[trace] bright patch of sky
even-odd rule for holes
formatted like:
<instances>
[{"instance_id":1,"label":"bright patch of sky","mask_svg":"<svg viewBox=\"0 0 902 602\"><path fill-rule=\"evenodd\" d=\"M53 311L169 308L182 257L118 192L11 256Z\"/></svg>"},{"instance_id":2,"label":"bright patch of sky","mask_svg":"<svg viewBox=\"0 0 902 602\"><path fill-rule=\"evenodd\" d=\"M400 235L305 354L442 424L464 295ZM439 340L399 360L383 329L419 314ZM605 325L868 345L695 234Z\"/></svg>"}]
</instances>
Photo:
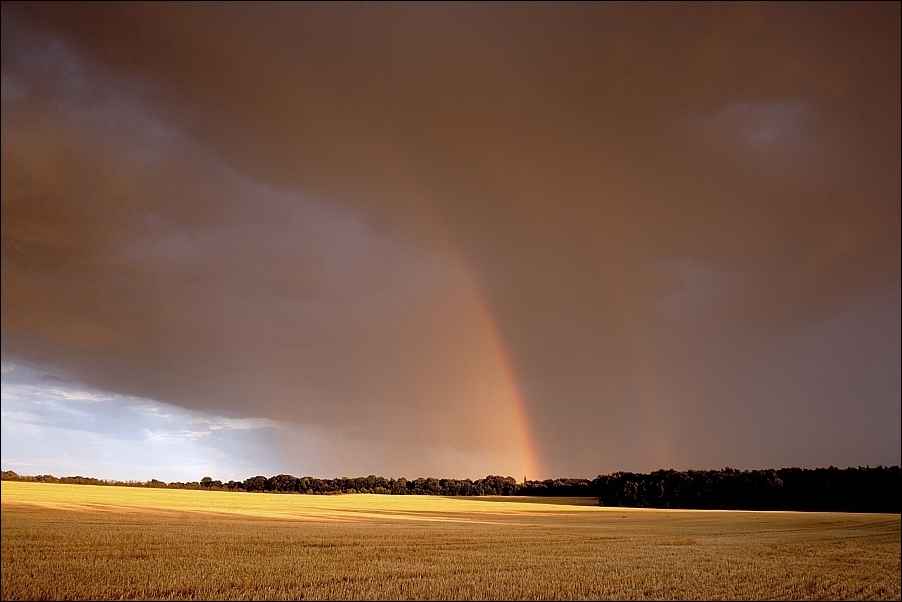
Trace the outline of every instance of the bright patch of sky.
<instances>
[{"instance_id":1,"label":"bright patch of sky","mask_svg":"<svg viewBox=\"0 0 902 602\"><path fill-rule=\"evenodd\" d=\"M777 99L766 100L741 100L730 103L715 112L697 116L698 131L712 142L729 146L738 146L745 149L763 153L767 152L786 153L793 155L801 154L811 149L814 141L808 127L813 115L813 107L808 103L799 100Z\"/></svg>"},{"instance_id":2,"label":"bright patch of sky","mask_svg":"<svg viewBox=\"0 0 902 602\"><path fill-rule=\"evenodd\" d=\"M457 477L497 474L498 468L516 464L517 458L443 447L365 439L352 430L275 421L264 418L225 416L190 410L154 400L100 391L32 367L5 361L2 366L2 468L27 475L82 476L126 481L131 480L197 481L206 476L225 481L284 473L328 478L377 474L388 477L452 476ZM381 474L386 461L408 466L407 474Z\"/></svg>"},{"instance_id":3,"label":"bright patch of sky","mask_svg":"<svg viewBox=\"0 0 902 602\"><path fill-rule=\"evenodd\" d=\"M267 419L227 417L193 411L156 401L95 390L25 366L4 362L2 379L2 468L25 474L79 475L120 480L147 480L151 479L193 481L207 475L223 480L242 480L259 473L268 474L274 469L273 449L267 441L280 424Z\"/></svg>"}]
</instances>

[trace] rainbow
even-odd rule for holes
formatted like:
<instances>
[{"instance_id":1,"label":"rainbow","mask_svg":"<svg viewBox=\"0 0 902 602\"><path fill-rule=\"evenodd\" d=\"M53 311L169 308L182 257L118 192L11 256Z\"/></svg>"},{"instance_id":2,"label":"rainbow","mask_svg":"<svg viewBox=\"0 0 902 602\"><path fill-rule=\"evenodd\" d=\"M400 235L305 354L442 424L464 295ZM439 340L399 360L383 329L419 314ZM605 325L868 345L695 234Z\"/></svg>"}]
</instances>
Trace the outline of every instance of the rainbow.
<instances>
[{"instance_id":1,"label":"rainbow","mask_svg":"<svg viewBox=\"0 0 902 602\"><path fill-rule=\"evenodd\" d=\"M503 392L494 409L496 418L510 422L514 425L515 440L512 446L516 448L518 472L529 478L537 479L544 474L544 468L539 460L540 455L530 424L528 408L519 385L515 367L497 322L492 313L485 294L477 283L462 251L449 234L449 229L437 211L427 203L417 204L422 222L439 246L452 260L454 268L463 279L470 299L474 303L479 330L485 334L491 347L495 365L494 372L503 385ZM412 192L414 197L423 195L423 191L414 175L402 169L399 175Z\"/></svg>"},{"instance_id":2,"label":"rainbow","mask_svg":"<svg viewBox=\"0 0 902 602\"><path fill-rule=\"evenodd\" d=\"M499 407L495 408L499 416L513 422L520 472L527 478L538 479L544 472L539 460L539 455L530 424L528 408L519 386L515 367L497 323L492 314L484 293L480 288L459 251L452 249L456 266L465 279L470 297L476 306L480 331L485 333L489 340L495 361L494 369L497 376L503 383L503 393L498 400Z\"/></svg>"},{"instance_id":3,"label":"rainbow","mask_svg":"<svg viewBox=\"0 0 902 602\"><path fill-rule=\"evenodd\" d=\"M611 299L617 320L611 334L617 338L625 361L626 373L633 386L632 397L634 401L635 417L642 424L638 431L638 448L629 445L621 450L616 441L608 453L609 459L616 463L658 466L670 466L672 459L672 449L661 406L665 395L655 371L652 355L643 343L642 325L622 294L618 294L617 287L613 285ZM530 422L528 407L519 385L515 365L485 295L460 251L449 244L447 248L451 253L469 288L468 294L476 305L480 322L479 328L489 339L496 364L496 373L504 384L504 396L496 402L500 405L496 410L499 416L507 416L515 425L518 453L524 474L533 479L541 478L544 473L539 450Z\"/></svg>"}]
</instances>

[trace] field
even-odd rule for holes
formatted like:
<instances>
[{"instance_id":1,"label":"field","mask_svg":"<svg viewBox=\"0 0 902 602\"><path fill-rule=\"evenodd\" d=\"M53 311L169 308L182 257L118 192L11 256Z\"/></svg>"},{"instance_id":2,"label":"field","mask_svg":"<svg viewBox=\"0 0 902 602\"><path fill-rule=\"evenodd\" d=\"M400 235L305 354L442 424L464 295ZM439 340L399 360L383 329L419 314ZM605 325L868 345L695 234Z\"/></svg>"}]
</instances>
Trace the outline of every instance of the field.
<instances>
[{"instance_id":1,"label":"field","mask_svg":"<svg viewBox=\"0 0 902 602\"><path fill-rule=\"evenodd\" d=\"M900 599L900 515L639 510L592 507L584 500L525 500L362 495L324 496L259 494L2 482L2 599L31 599L569 599Z\"/></svg>"}]
</instances>

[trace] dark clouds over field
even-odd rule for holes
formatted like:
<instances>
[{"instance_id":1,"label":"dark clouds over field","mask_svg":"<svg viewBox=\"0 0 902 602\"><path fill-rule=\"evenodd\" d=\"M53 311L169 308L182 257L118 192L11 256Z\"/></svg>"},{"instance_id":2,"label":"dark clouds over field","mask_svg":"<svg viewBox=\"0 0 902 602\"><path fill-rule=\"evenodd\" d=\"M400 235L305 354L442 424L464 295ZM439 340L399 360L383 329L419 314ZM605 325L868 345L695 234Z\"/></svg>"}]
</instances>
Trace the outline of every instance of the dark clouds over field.
<instances>
[{"instance_id":1,"label":"dark clouds over field","mask_svg":"<svg viewBox=\"0 0 902 602\"><path fill-rule=\"evenodd\" d=\"M883 464L900 462L900 5L373 5L41 4L3 6L2 203L2 332L4 361L101 391L182 406L190 411L316 427L324 446L377 446L381 475L434 469L464 477L498 457L498 472L529 469L547 476L589 476L616 470ZM283 434L279 452L289 473L296 452ZM358 470L357 460L319 470ZM519 397L529 432L516 424Z\"/></svg>"}]
</instances>

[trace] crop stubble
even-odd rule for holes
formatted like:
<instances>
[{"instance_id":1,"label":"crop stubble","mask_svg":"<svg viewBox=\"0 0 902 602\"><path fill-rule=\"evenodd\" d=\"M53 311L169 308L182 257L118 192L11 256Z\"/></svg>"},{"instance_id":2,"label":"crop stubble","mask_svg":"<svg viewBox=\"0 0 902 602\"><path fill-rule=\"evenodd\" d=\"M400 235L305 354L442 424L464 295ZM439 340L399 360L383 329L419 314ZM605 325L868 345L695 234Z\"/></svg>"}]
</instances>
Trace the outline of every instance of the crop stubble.
<instances>
[{"instance_id":1,"label":"crop stubble","mask_svg":"<svg viewBox=\"0 0 902 602\"><path fill-rule=\"evenodd\" d=\"M900 515L677 511L602 508L574 505L405 496L350 495L338 496L275 495L3 482L2 487L2 599L110 599L133 598L192 599L707 599L900 599Z\"/></svg>"}]
</instances>

